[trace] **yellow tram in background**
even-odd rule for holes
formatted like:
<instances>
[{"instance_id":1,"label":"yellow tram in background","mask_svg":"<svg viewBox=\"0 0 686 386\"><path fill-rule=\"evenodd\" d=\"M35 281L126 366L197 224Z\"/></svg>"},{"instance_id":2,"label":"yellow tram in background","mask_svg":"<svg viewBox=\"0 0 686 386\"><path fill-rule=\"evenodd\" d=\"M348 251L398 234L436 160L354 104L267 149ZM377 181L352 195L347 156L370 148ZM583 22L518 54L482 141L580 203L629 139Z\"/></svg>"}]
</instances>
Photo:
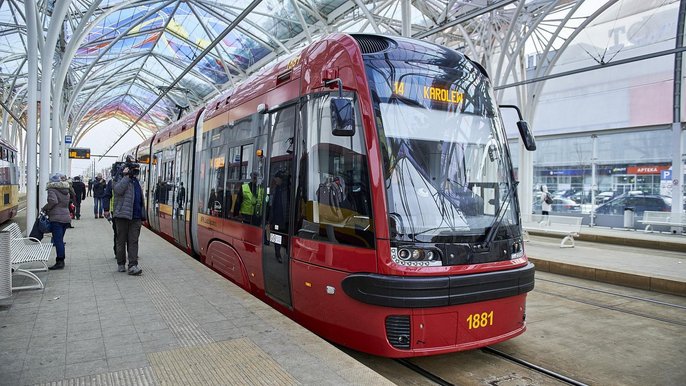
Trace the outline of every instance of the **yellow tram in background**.
<instances>
[{"instance_id":1,"label":"yellow tram in background","mask_svg":"<svg viewBox=\"0 0 686 386\"><path fill-rule=\"evenodd\" d=\"M16 149L0 138L0 224L16 216L18 210L19 196L19 179L18 156Z\"/></svg>"}]
</instances>

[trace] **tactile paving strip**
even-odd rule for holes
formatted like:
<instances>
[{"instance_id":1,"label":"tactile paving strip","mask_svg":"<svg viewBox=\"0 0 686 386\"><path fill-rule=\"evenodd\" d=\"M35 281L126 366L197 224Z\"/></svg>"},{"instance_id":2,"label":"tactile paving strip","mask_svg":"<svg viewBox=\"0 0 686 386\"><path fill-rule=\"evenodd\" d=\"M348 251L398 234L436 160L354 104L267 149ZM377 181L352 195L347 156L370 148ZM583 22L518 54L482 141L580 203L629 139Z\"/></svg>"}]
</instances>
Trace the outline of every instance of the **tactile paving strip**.
<instances>
[{"instance_id":1,"label":"tactile paving strip","mask_svg":"<svg viewBox=\"0 0 686 386\"><path fill-rule=\"evenodd\" d=\"M164 385L294 385L300 384L274 360L254 343L247 338L240 338L233 340L148 354L148 359L154 371L159 384Z\"/></svg>"},{"instance_id":2,"label":"tactile paving strip","mask_svg":"<svg viewBox=\"0 0 686 386\"><path fill-rule=\"evenodd\" d=\"M135 386L157 385L159 384L155 379L152 369L148 366L143 368L120 370L121 371L79 377L41 384L45 386Z\"/></svg>"},{"instance_id":3,"label":"tactile paving strip","mask_svg":"<svg viewBox=\"0 0 686 386\"><path fill-rule=\"evenodd\" d=\"M203 344L212 343L214 340L188 314L183 309L181 305L176 298L167 291L164 285L150 269L141 276L141 284L150 297L153 304L172 332L177 338L182 346L187 347Z\"/></svg>"}]
</instances>

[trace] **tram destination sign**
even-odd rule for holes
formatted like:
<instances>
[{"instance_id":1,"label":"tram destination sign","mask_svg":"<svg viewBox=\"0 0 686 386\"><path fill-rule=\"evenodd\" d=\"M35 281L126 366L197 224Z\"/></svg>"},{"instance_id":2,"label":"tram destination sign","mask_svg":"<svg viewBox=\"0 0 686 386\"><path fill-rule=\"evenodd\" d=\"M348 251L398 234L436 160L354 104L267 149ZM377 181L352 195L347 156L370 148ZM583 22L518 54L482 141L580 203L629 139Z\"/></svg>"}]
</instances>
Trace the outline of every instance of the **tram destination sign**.
<instances>
[{"instance_id":1,"label":"tram destination sign","mask_svg":"<svg viewBox=\"0 0 686 386\"><path fill-rule=\"evenodd\" d=\"M72 159L90 159L91 155L90 148L69 148L69 158Z\"/></svg>"}]
</instances>

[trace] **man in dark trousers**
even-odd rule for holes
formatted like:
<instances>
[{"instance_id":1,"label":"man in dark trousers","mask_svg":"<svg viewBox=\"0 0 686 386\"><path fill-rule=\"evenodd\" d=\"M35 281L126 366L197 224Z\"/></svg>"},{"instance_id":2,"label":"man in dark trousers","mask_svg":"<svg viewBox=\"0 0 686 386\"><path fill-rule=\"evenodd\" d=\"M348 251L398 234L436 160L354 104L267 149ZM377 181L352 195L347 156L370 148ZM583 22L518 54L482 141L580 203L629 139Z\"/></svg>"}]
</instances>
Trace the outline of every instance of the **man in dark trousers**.
<instances>
[{"instance_id":1,"label":"man in dark trousers","mask_svg":"<svg viewBox=\"0 0 686 386\"><path fill-rule=\"evenodd\" d=\"M87 196L92 196L93 180L93 178L89 178L87 186Z\"/></svg>"},{"instance_id":2,"label":"man in dark trousers","mask_svg":"<svg viewBox=\"0 0 686 386\"><path fill-rule=\"evenodd\" d=\"M138 266L138 241L142 222L146 217L143 192L138 177L140 170L137 164L129 163L122 172L123 177L113 185L114 197L114 207L113 216L116 223L117 240L116 243L116 254L119 273L127 271L125 266L128 252L128 275L139 275L143 272Z\"/></svg>"},{"instance_id":3,"label":"man in dark trousers","mask_svg":"<svg viewBox=\"0 0 686 386\"><path fill-rule=\"evenodd\" d=\"M263 192L260 186L258 188L257 178L259 174L255 171L251 173L251 181L243 183L237 194L237 200L234 209L234 216L238 218L239 214L244 223L253 223L253 219L258 217L254 215L259 214L261 202L263 198Z\"/></svg>"},{"instance_id":4,"label":"man in dark trousers","mask_svg":"<svg viewBox=\"0 0 686 386\"><path fill-rule=\"evenodd\" d=\"M94 210L94 218L104 218L103 214L104 210L104 196L106 185L106 181L102 178L102 174L98 174L95 179L93 183Z\"/></svg>"},{"instance_id":5,"label":"man in dark trousers","mask_svg":"<svg viewBox=\"0 0 686 386\"><path fill-rule=\"evenodd\" d=\"M75 176L72 183L72 187L75 193L74 203L75 209L75 216L76 220L80 220L80 214L81 202L86 199L86 186L81 180L81 176Z\"/></svg>"}]
</instances>

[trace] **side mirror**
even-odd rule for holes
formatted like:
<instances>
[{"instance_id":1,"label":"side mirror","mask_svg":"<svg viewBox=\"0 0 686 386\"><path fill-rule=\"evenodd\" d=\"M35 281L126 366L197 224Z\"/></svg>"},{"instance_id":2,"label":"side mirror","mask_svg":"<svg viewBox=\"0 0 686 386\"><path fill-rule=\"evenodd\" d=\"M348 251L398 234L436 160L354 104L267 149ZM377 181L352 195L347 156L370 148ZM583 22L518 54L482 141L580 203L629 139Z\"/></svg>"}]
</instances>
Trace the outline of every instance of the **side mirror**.
<instances>
[{"instance_id":1,"label":"side mirror","mask_svg":"<svg viewBox=\"0 0 686 386\"><path fill-rule=\"evenodd\" d=\"M528 151L532 151L536 150L536 144L535 139L529 128L528 124L525 120L521 120L516 123L518 128L525 147Z\"/></svg>"},{"instance_id":2,"label":"side mirror","mask_svg":"<svg viewBox=\"0 0 686 386\"><path fill-rule=\"evenodd\" d=\"M532 151L536 150L536 145L535 138L532 133L526 121L524 121L520 110L517 106L513 105L499 105L500 109L514 109L518 116L519 121L517 123L517 127L525 147L528 151Z\"/></svg>"},{"instance_id":3,"label":"side mirror","mask_svg":"<svg viewBox=\"0 0 686 386\"><path fill-rule=\"evenodd\" d=\"M355 121L353 105L351 100L349 99L338 97L332 97L330 106L331 110L331 116L332 134L335 136L353 136L355 133Z\"/></svg>"}]
</instances>

